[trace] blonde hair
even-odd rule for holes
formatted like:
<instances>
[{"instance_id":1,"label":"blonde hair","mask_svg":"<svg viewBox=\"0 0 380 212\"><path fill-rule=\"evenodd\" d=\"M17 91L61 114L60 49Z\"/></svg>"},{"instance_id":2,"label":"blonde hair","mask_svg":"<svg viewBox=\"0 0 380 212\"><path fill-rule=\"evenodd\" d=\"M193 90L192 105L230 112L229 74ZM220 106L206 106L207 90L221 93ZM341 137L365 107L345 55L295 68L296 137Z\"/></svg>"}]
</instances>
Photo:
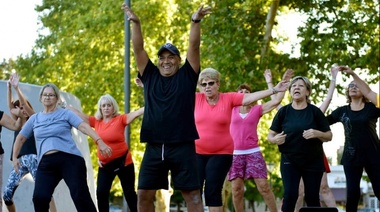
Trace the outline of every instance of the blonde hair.
<instances>
[{"instance_id":1,"label":"blonde hair","mask_svg":"<svg viewBox=\"0 0 380 212\"><path fill-rule=\"evenodd\" d=\"M349 84L346 88L345 93L346 99L346 103L351 103L352 101L352 99L349 95L349 85L355 81L350 82ZM369 102L369 98L368 100L363 94L362 97L362 102L364 103Z\"/></svg>"},{"instance_id":2,"label":"blonde hair","mask_svg":"<svg viewBox=\"0 0 380 212\"><path fill-rule=\"evenodd\" d=\"M301 76L298 76L294 77L290 82L289 87L288 89L290 93L290 91L292 86L296 81L301 80L305 83L306 87L306 88L309 92L309 96L308 96L306 96L307 103L311 103L310 98L308 97L311 95L312 91L312 85L310 81L307 77Z\"/></svg>"},{"instance_id":3,"label":"blonde hair","mask_svg":"<svg viewBox=\"0 0 380 212\"><path fill-rule=\"evenodd\" d=\"M198 83L200 83L205 79L211 79L217 81L215 82L219 82L220 78L220 73L216 70L212 68L207 68L202 71L201 71L198 81Z\"/></svg>"},{"instance_id":4,"label":"blonde hair","mask_svg":"<svg viewBox=\"0 0 380 212\"><path fill-rule=\"evenodd\" d=\"M108 105L108 103L112 105L114 110L112 115L115 116L120 115L119 111L119 107L116 101L111 95L107 94L106 94L102 96L101 96L98 101L97 106L98 104L98 108L95 114L95 118L98 120L102 120L103 119L103 115L101 110L102 102L107 103Z\"/></svg>"}]
</instances>

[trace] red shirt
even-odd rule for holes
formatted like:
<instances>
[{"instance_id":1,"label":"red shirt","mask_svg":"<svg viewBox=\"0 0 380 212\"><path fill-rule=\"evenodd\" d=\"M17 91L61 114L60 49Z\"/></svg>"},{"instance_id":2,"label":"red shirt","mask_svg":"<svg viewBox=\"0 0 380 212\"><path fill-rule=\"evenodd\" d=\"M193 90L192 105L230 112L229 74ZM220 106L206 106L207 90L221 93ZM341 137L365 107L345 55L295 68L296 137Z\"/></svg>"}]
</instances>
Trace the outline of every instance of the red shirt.
<instances>
[{"instance_id":1,"label":"red shirt","mask_svg":"<svg viewBox=\"0 0 380 212\"><path fill-rule=\"evenodd\" d=\"M105 164L117 158L122 156L128 149L127 143L125 139L125 128L127 125L127 114L122 114L124 115L119 115L114 117L109 121L107 123L102 120L96 120L94 116L89 116L89 123L91 127L95 128L95 130L104 142L112 149L112 153L111 157L105 158L100 152L97 146L97 154L100 161ZM125 165L133 163L132 157L130 152L128 152Z\"/></svg>"}]
</instances>

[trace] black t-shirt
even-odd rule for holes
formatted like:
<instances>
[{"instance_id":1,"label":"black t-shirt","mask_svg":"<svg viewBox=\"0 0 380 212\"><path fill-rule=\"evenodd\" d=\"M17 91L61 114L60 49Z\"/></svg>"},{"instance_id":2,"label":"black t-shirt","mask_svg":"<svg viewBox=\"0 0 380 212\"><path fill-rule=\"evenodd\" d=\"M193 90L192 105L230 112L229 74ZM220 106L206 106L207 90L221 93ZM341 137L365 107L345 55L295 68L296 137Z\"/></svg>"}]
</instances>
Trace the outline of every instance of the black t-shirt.
<instances>
[{"instance_id":1,"label":"black t-shirt","mask_svg":"<svg viewBox=\"0 0 380 212\"><path fill-rule=\"evenodd\" d=\"M376 125L377 121L380 116L380 109L375 107L373 103L366 103L363 109L359 111L352 111L350 105L340 107L333 111L327 118L330 124L340 122L343 124L345 136L345 142L343 155L341 161L341 165L353 165L376 164L380 165L380 141L376 131Z\"/></svg>"},{"instance_id":2,"label":"black t-shirt","mask_svg":"<svg viewBox=\"0 0 380 212\"><path fill-rule=\"evenodd\" d=\"M18 156L18 158L24 155L33 154L37 154L35 142L35 139L34 134L28 138L27 139L23 145ZM14 132L14 137L13 144L14 144L17 136L19 134L20 130ZM12 160L12 154L10 156L10 160ZM12 145L12 151L13 153L13 147L14 145Z\"/></svg>"},{"instance_id":3,"label":"black t-shirt","mask_svg":"<svg viewBox=\"0 0 380 212\"><path fill-rule=\"evenodd\" d=\"M315 129L324 132L330 131L329 123L318 107L308 104L306 108L300 110L296 110L289 104L280 109L274 118L270 129L278 133L284 132L286 134L285 143L281 145L278 145L279 150L287 160L295 164L296 165L309 170L324 171L323 151L322 142L319 138L309 139L304 139L303 134L304 130Z\"/></svg>"},{"instance_id":4,"label":"black t-shirt","mask_svg":"<svg viewBox=\"0 0 380 212\"><path fill-rule=\"evenodd\" d=\"M158 67L149 60L142 77L140 74L138 76L144 84L144 94L145 106L140 137L141 142L163 143L175 143L187 141L192 142L199 138L195 124L194 113L196 88L199 74L194 71L186 58L185 64L179 69L177 73L169 77L165 77L160 74Z\"/></svg>"}]
</instances>

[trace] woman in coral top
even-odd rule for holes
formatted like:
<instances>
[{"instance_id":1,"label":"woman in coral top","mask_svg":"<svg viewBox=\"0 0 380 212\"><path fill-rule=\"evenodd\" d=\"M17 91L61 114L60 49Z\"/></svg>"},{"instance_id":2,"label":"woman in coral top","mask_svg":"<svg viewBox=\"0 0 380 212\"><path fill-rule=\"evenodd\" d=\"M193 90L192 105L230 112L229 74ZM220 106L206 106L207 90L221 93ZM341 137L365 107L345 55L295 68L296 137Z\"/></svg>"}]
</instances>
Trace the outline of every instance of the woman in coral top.
<instances>
[{"instance_id":1,"label":"woman in coral top","mask_svg":"<svg viewBox=\"0 0 380 212\"><path fill-rule=\"evenodd\" d=\"M196 92L195 117L196 125L200 139L196 140L196 148L199 178L202 185L204 185L205 204L209 207L209 211L223 211L222 204L222 192L223 184L232 162L234 147L233 141L230 132L230 126L232 109L237 106L248 105L258 100L269 96L278 92L282 92L287 89L288 83L282 81L273 88L248 94L235 92L219 93L220 81L220 73L216 70L211 68L207 68L200 73L199 81L200 92Z\"/></svg>"},{"instance_id":2,"label":"woman in coral top","mask_svg":"<svg viewBox=\"0 0 380 212\"><path fill-rule=\"evenodd\" d=\"M72 107L67 107L75 112L96 131L103 141L112 149L112 153L111 157L105 157L98 151L99 164L97 184L97 191L96 189L98 208L99 212L109 212L109 199L110 191L113 181L117 175L118 176L122 186L124 195L129 207L130 211L134 212L137 211L137 195L135 189L135 174L133 160L126 141L125 134L125 127L131 123L136 118L140 116L144 113L144 107L127 114L119 114L119 108L115 99L110 94L106 94L101 96L98 102L98 109L95 116L89 116L82 113Z\"/></svg>"}]
</instances>

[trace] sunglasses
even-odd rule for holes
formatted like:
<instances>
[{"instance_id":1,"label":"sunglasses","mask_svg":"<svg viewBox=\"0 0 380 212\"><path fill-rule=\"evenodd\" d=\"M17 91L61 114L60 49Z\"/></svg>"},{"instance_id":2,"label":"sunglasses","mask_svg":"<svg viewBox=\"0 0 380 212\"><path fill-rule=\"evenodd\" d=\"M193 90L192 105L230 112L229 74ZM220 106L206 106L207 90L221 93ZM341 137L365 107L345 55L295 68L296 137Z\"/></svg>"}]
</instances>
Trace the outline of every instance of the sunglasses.
<instances>
[{"instance_id":1,"label":"sunglasses","mask_svg":"<svg viewBox=\"0 0 380 212\"><path fill-rule=\"evenodd\" d=\"M356 84L350 84L349 83L348 88L358 88Z\"/></svg>"},{"instance_id":2,"label":"sunglasses","mask_svg":"<svg viewBox=\"0 0 380 212\"><path fill-rule=\"evenodd\" d=\"M209 86L211 87L212 86L215 84L215 81L209 81L211 82L203 83L200 84L202 88L203 87L204 89L204 87Z\"/></svg>"}]
</instances>

